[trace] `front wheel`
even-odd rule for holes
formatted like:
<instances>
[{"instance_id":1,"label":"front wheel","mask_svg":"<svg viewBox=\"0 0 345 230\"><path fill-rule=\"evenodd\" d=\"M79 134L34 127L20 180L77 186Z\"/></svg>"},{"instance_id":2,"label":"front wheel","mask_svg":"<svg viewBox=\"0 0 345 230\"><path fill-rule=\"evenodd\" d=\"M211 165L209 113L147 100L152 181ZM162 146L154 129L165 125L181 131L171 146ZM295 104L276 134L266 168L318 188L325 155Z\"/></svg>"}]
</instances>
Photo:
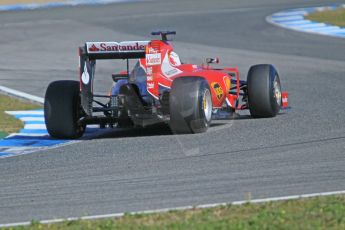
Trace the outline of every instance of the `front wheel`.
<instances>
[{"instance_id":1,"label":"front wheel","mask_svg":"<svg viewBox=\"0 0 345 230\"><path fill-rule=\"evenodd\" d=\"M282 97L280 81L278 73L276 69L272 65L266 64L262 64L260 65L256 65L251 67L248 73L247 79L248 89L248 100L250 113L252 117L257 118L273 117L277 115L281 107L282 101Z\"/></svg>"},{"instance_id":2,"label":"front wheel","mask_svg":"<svg viewBox=\"0 0 345 230\"><path fill-rule=\"evenodd\" d=\"M172 86L170 93L169 99L170 117L170 126L173 132L178 134L187 133L198 133L205 132L208 128L211 122L212 114L212 101L210 88L208 82L204 79L200 77L182 77L174 80Z\"/></svg>"},{"instance_id":3,"label":"front wheel","mask_svg":"<svg viewBox=\"0 0 345 230\"><path fill-rule=\"evenodd\" d=\"M47 130L51 137L61 139L74 139L78 138L82 136L85 130L85 125L78 124L78 120L82 117L82 112L80 98L79 82L75 81L55 81L50 84L46 90L44 106L44 114Z\"/></svg>"}]
</instances>

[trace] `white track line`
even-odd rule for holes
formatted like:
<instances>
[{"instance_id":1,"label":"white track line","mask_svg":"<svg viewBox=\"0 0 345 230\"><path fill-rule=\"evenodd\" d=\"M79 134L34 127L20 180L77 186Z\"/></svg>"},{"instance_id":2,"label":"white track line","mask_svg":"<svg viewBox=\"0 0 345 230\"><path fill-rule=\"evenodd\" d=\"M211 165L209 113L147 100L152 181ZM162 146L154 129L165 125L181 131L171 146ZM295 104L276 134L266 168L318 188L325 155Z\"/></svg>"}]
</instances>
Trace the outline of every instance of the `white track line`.
<instances>
[{"instance_id":1,"label":"white track line","mask_svg":"<svg viewBox=\"0 0 345 230\"><path fill-rule=\"evenodd\" d=\"M281 22L280 24L284 26L288 26L292 25L290 26L294 25L303 24L312 23L312 21L308 20L297 20L297 21ZM273 21L272 23L274 23Z\"/></svg>"},{"instance_id":2,"label":"white track line","mask_svg":"<svg viewBox=\"0 0 345 230\"><path fill-rule=\"evenodd\" d=\"M24 129L33 130L46 130L46 125L44 124L26 124L25 126L24 124Z\"/></svg>"},{"instance_id":3,"label":"white track line","mask_svg":"<svg viewBox=\"0 0 345 230\"><path fill-rule=\"evenodd\" d=\"M20 136L35 137L39 137L48 136L48 134L40 133L14 133L9 135L5 138L15 137L16 136Z\"/></svg>"},{"instance_id":4,"label":"white track line","mask_svg":"<svg viewBox=\"0 0 345 230\"><path fill-rule=\"evenodd\" d=\"M64 219L60 218L58 219L42 220L38 222L45 224L60 223L58 222L77 220L90 220L108 218L118 218L123 216L128 213L132 215L139 214L165 213L165 212L181 210L189 210L197 208L203 209L206 208L210 208L222 206L227 205L242 205L248 203L256 204L269 202L276 201L281 201L292 200L322 196L339 195L345 194L345 189L340 191L336 191L316 193L297 195L277 197L249 200L236 201L229 203L220 203L206 204L194 206L185 206L170 208L159 209L140 211L136 212L116 213L99 215L95 215L78 217L72 217ZM26 221L24 222L20 222L4 224L0 224L0 228L12 227L19 226L30 225L32 222Z\"/></svg>"},{"instance_id":5,"label":"white track line","mask_svg":"<svg viewBox=\"0 0 345 230\"><path fill-rule=\"evenodd\" d=\"M294 16L283 16L275 17L277 16L272 16L272 20L273 18L276 21L280 21L278 22L282 21L297 20L302 20L305 18L301 15L296 15Z\"/></svg>"},{"instance_id":6,"label":"white track line","mask_svg":"<svg viewBox=\"0 0 345 230\"><path fill-rule=\"evenodd\" d=\"M29 117L21 117L20 120L26 122L35 121L39 121L44 122L44 120L45 122L44 117L33 117L27 116Z\"/></svg>"},{"instance_id":7,"label":"white track line","mask_svg":"<svg viewBox=\"0 0 345 230\"><path fill-rule=\"evenodd\" d=\"M292 26L297 29L306 29L311 28L309 29L320 28L325 28L326 24L322 23L318 23L316 24L312 23L309 23L305 24Z\"/></svg>"},{"instance_id":8,"label":"white track line","mask_svg":"<svg viewBox=\"0 0 345 230\"><path fill-rule=\"evenodd\" d=\"M44 98L39 97L29 94L16 90L12 89L2 86L0 86L0 91L2 91L10 95L12 95L21 98L28 99L28 100L42 104L44 103Z\"/></svg>"},{"instance_id":9,"label":"white track line","mask_svg":"<svg viewBox=\"0 0 345 230\"><path fill-rule=\"evenodd\" d=\"M11 115L29 115L27 116L34 115L42 115L43 117L44 113L43 110L31 111L30 110L26 111L25 110L23 111L7 111L5 112Z\"/></svg>"},{"instance_id":10,"label":"white track line","mask_svg":"<svg viewBox=\"0 0 345 230\"><path fill-rule=\"evenodd\" d=\"M337 31L341 30L341 28L337 26L327 26L329 27L321 28L315 28L312 30L317 31L334 31L332 30Z\"/></svg>"},{"instance_id":11,"label":"white track line","mask_svg":"<svg viewBox=\"0 0 345 230\"><path fill-rule=\"evenodd\" d=\"M291 16L302 15L306 15L308 12L304 10L301 10L297 11L285 12L275 13L274 16L279 16L277 17L282 16Z\"/></svg>"}]
</instances>

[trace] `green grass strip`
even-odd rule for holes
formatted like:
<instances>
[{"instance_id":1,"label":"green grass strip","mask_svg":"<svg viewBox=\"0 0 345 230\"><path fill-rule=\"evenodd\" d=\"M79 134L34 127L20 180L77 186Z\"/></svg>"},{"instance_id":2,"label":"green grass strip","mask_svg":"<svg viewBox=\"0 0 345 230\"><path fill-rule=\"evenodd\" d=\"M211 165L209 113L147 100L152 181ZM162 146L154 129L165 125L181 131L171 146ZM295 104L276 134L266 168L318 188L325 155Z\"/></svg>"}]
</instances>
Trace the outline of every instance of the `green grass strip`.
<instances>
[{"instance_id":1,"label":"green grass strip","mask_svg":"<svg viewBox=\"0 0 345 230\"><path fill-rule=\"evenodd\" d=\"M342 27L345 27L345 8L339 8L335 10L332 10L320 11L312 13L306 16L306 19L318 22L322 22L325 23Z\"/></svg>"},{"instance_id":2,"label":"green grass strip","mask_svg":"<svg viewBox=\"0 0 345 230\"><path fill-rule=\"evenodd\" d=\"M129 215L119 218L114 218L91 220L66 221L61 223L53 224L41 224L34 220L30 226L9 228L15 230L36 230L40 229L57 230L87 230L134 229L219 229L291 229L296 230L303 229L345 229L345 195L340 196L336 196L318 197L305 199L276 202L272 202L260 204L249 204L238 206L224 206L213 208L188 210L184 211L171 211L166 213Z\"/></svg>"},{"instance_id":3,"label":"green grass strip","mask_svg":"<svg viewBox=\"0 0 345 230\"><path fill-rule=\"evenodd\" d=\"M8 134L5 132L0 131L0 139L1 139L7 136Z\"/></svg>"},{"instance_id":4,"label":"green grass strip","mask_svg":"<svg viewBox=\"0 0 345 230\"><path fill-rule=\"evenodd\" d=\"M18 99L3 95L0 95L0 138L2 138L8 135L8 134L17 132L23 127L23 123L19 120L10 115L6 114L5 111L26 110L42 108L38 105L32 104Z\"/></svg>"}]
</instances>

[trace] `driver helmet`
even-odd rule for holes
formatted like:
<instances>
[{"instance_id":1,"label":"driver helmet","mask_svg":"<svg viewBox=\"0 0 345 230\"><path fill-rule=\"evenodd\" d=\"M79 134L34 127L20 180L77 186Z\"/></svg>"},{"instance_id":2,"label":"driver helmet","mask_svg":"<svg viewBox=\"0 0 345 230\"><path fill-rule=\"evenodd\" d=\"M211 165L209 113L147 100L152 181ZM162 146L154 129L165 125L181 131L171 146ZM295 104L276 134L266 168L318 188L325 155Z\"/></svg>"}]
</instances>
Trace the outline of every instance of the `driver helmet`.
<instances>
[{"instance_id":1,"label":"driver helmet","mask_svg":"<svg viewBox=\"0 0 345 230\"><path fill-rule=\"evenodd\" d=\"M172 50L169 54L169 61L172 66L177 66L181 65L181 62L179 57L178 54L173 51Z\"/></svg>"}]
</instances>

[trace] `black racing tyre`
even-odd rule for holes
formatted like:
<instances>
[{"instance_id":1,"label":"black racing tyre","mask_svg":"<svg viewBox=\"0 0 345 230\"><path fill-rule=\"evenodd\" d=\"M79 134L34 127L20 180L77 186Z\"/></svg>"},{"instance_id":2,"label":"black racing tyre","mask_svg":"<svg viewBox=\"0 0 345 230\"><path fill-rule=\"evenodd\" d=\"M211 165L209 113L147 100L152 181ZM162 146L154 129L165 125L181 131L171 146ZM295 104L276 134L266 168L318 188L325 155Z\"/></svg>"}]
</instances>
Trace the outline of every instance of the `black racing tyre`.
<instances>
[{"instance_id":1,"label":"black racing tyre","mask_svg":"<svg viewBox=\"0 0 345 230\"><path fill-rule=\"evenodd\" d=\"M208 82L204 79L200 77L182 77L174 80L172 85L169 98L170 120L170 127L173 132L177 134L190 133L198 133L205 132L208 128L211 122L212 114L212 101L210 88Z\"/></svg>"},{"instance_id":2,"label":"black racing tyre","mask_svg":"<svg viewBox=\"0 0 345 230\"><path fill-rule=\"evenodd\" d=\"M261 118L272 117L276 116L279 111L281 107L281 88L279 76L274 66L267 64L259 64L251 67L248 73L247 79L248 89L248 100L250 113L252 117L257 118Z\"/></svg>"},{"instance_id":3,"label":"black racing tyre","mask_svg":"<svg viewBox=\"0 0 345 230\"><path fill-rule=\"evenodd\" d=\"M85 125L79 125L78 121L81 117L83 113L82 112L80 98L79 81L55 81L50 84L46 90L44 106L44 114L46 126L49 133L51 137L61 139L74 139L78 138L82 136L85 130Z\"/></svg>"}]
</instances>

